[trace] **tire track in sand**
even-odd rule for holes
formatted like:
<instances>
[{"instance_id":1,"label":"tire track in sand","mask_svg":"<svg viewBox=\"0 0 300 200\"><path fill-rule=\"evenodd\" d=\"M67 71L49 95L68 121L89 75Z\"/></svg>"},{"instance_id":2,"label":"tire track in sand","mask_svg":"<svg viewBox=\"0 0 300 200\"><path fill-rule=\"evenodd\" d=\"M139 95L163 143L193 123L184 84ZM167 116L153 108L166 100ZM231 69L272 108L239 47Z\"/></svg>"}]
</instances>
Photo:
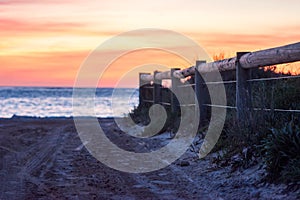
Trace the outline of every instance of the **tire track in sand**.
<instances>
[{"instance_id":1,"label":"tire track in sand","mask_svg":"<svg viewBox=\"0 0 300 200\"><path fill-rule=\"evenodd\" d=\"M66 127L62 126L55 129L45 135L43 139L34 144L29 146L25 151L19 152L16 154L12 152L6 155L4 159L3 169L1 170L3 174L1 179L2 185L1 199L11 199L12 196L15 199L23 199L26 194L26 184L30 183L36 185L40 188L44 187L42 182L39 180L43 177L47 170L49 170L55 160L57 152L61 151L63 146L62 143L67 136L67 134L63 134ZM16 159L12 159L16 157Z\"/></svg>"}]
</instances>

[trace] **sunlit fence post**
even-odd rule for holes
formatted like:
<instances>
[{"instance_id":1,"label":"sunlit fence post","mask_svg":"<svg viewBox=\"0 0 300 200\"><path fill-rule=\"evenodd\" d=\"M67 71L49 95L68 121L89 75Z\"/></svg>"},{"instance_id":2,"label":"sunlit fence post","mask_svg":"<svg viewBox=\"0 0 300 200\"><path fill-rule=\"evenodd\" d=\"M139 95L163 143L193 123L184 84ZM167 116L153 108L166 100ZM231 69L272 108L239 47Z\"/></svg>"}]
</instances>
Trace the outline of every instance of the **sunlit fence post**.
<instances>
[{"instance_id":1,"label":"sunlit fence post","mask_svg":"<svg viewBox=\"0 0 300 200\"><path fill-rule=\"evenodd\" d=\"M195 80L195 97L198 102L199 107L200 111L200 126L204 125L204 124L207 119L207 106L204 105L208 103L208 100L207 100L209 96L208 92L207 87L205 84L205 82L202 76L197 69L200 64L206 63L206 61L196 61Z\"/></svg>"},{"instance_id":2,"label":"sunlit fence post","mask_svg":"<svg viewBox=\"0 0 300 200\"><path fill-rule=\"evenodd\" d=\"M153 89L153 100L154 104L160 104L162 100L162 90L161 92L162 86L162 80L160 80L156 78L156 74L160 72L159 71L155 71L154 74Z\"/></svg>"},{"instance_id":3,"label":"sunlit fence post","mask_svg":"<svg viewBox=\"0 0 300 200\"><path fill-rule=\"evenodd\" d=\"M178 68L172 68L171 71L171 78L172 90L173 92L171 94L171 112L174 113L178 113L179 109L179 103L177 98L175 94L179 92L177 92L178 90L178 86L181 84L180 79L175 77L174 75L174 71L179 70L181 69Z\"/></svg>"},{"instance_id":4,"label":"sunlit fence post","mask_svg":"<svg viewBox=\"0 0 300 200\"><path fill-rule=\"evenodd\" d=\"M144 86L147 84L149 84L149 82L142 79L142 76L145 75L150 75L150 73L139 73L139 105L143 105L142 104L145 98L145 93Z\"/></svg>"}]
</instances>

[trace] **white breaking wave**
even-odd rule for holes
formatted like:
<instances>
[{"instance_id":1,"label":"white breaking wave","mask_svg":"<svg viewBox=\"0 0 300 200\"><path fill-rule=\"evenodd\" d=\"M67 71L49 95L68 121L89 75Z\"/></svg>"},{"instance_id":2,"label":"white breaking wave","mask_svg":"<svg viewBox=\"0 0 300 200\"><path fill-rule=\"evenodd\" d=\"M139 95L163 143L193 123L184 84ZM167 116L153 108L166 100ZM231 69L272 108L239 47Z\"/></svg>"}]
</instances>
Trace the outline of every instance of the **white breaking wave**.
<instances>
[{"instance_id":1,"label":"white breaking wave","mask_svg":"<svg viewBox=\"0 0 300 200\"><path fill-rule=\"evenodd\" d=\"M0 88L0 118L10 118L15 115L19 116L40 117L71 117L73 113L72 94L72 88L45 88L11 87ZM113 95L114 88L98 88L95 95L94 108L84 108L87 109L94 109L95 116L100 117L122 117L130 112L138 103L138 92L134 89L116 89L119 91ZM75 102L80 102L81 105L74 105L76 106L83 107L87 99L83 98L81 100ZM86 113L83 109L82 114Z\"/></svg>"}]
</instances>

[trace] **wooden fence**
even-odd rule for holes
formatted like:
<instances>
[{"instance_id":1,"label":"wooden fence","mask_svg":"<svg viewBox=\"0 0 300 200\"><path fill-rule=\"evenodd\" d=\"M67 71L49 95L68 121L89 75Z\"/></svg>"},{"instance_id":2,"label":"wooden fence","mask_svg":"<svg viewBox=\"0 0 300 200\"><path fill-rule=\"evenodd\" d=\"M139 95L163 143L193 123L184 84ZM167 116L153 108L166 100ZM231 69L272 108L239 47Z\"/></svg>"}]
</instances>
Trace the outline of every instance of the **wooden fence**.
<instances>
[{"instance_id":1,"label":"wooden fence","mask_svg":"<svg viewBox=\"0 0 300 200\"><path fill-rule=\"evenodd\" d=\"M252 107L251 96L251 82L255 81L259 81L259 79L251 79L250 69L269 66L293 62L300 61L300 42L294 44L253 52L237 52L236 57L208 63L205 61L197 61L195 65L185 69L174 68L169 71L161 72L156 71L152 74L148 73L140 73L139 79L140 83L139 96L141 106L143 103L158 104L171 107L172 112L177 112L180 106L194 106L193 102L191 101L190 105L179 105L173 92L172 92L167 88L162 87L162 80L167 79L171 80L172 91L179 90L184 93L184 87L192 86L195 92L194 95L191 99L197 99L200 110L200 123L204 122L208 118L207 109L210 107L215 107L234 108L237 112L237 118L240 123L248 121L252 116L252 111L256 109ZM234 107L221 105L211 105L209 101L209 94L207 86L210 84L227 84L230 83L236 83L236 102ZM203 78L206 74L213 73L217 71L221 73L223 80L218 82L205 82ZM233 73L235 69L235 80L230 80L230 75L226 74L229 72ZM179 79L190 77L187 83L182 83ZM275 79L292 78L296 76L291 76L287 77L279 77ZM284 111L296 112L300 112L299 110L286 110ZM267 79L260 79L263 80L271 80L272 78Z\"/></svg>"}]
</instances>

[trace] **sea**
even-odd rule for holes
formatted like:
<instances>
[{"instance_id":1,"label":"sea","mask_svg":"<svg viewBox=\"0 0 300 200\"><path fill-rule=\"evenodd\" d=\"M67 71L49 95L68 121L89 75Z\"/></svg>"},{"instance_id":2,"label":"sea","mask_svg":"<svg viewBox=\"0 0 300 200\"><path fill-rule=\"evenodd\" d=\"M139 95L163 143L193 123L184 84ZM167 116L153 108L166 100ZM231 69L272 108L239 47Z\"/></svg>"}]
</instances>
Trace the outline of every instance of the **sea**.
<instances>
[{"instance_id":1,"label":"sea","mask_svg":"<svg viewBox=\"0 0 300 200\"><path fill-rule=\"evenodd\" d=\"M0 118L11 118L15 116L37 117L41 118L52 117L71 117L75 116L73 110L73 88L42 87L0 87ZM94 116L103 118L112 117L121 117L125 116L137 106L139 94L137 89L131 88L97 88L93 99L94 103L94 108L90 108L94 110ZM83 96L81 101L76 101L79 107L85 105L85 100ZM88 88L83 88L80 90L91 90Z\"/></svg>"}]
</instances>

